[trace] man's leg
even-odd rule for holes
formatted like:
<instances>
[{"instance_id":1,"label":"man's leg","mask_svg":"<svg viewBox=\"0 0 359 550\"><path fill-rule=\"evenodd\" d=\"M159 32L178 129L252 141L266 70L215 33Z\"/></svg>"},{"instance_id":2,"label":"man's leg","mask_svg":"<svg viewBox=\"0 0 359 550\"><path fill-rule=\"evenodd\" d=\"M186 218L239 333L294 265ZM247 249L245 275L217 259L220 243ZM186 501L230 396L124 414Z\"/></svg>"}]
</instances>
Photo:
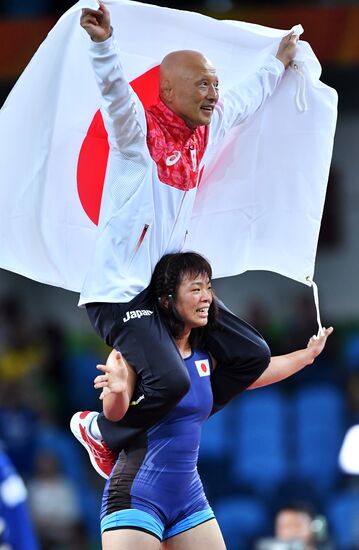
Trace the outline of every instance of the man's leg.
<instances>
[{"instance_id":1,"label":"man's leg","mask_svg":"<svg viewBox=\"0 0 359 550\"><path fill-rule=\"evenodd\" d=\"M252 327L229 311L219 300L219 320L218 327L210 332L207 338L207 349L219 363L211 376L214 403L212 414L222 409L229 401L248 387L259 377L268 366L270 359L270 349L260 334Z\"/></svg>"},{"instance_id":2,"label":"man's leg","mask_svg":"<svg viewBox=\"0 0 359 550\"><path fill-rule=\"evenodd\" d=\"M117 452L121 450L131 438L136 436L156 423L164 417L188 391L190 382L187 370L175 344L156 307L148 297L147 291L143 291L140 295L127 304L92 304L87 307L90 319L98 332L110 346L120 351L126 360L136 372L138 383L134 397L128 411L122 420L116 423L108 421L102 413L98 419L98 425L103 439L109 448Z\"/></svg>"}]
</instances>

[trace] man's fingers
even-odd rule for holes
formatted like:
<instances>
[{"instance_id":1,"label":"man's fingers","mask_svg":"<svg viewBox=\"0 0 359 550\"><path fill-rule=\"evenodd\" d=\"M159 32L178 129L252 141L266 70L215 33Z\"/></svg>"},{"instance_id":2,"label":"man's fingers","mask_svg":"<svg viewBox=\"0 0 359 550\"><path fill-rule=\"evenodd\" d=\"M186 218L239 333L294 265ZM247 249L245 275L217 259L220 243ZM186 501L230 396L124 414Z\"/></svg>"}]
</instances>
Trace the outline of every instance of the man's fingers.
<instances>
[{"instance_id":1,"label":"man's fingers","mask_svg":"<svg viewBox=\"0 0 359 550\"><path fill-rule=\"evenodd\" d=\"M104 15L108 13L109 13L109 11L105 5L104 3L99 0L98 1L99 7L99 11L101 11Z\"/></svg>"},{"instance_id":2,"label":"man's fingers","mask_svg":"<svg viewBox=\"0 0 359 550\"><path fill-rule=\"evenodd\" d=\"M299 39L299 35L294 33L294 31L292 31L288 36L287 34L288 41L293 41L297 42Z\"/></svg>"},{"instance_id":3,"label":"man's fingers","mask_svg":"<svg viewBox=\"0 0 359 550\"><path fill-rule=\"evenodd\" d=\"M81 22L81 26L85 29L89 29L94 26L97 27L100 25L96 19L86 19L86 20Z\"/></svg>"},{"instance_id":4,"label":"man's fingers","mask_svg":"<svg viewBox=\"0 0 359 550\"><path fill-rule=\"evenodd\" d=\"M96 25L96 26L100 25L103 19L104 15L102 11L100 10L95 10L87 8L82 10L82 14L80 20L80 22L82 26L91 24L92 25Z\"/></svg>"},{"instance_id":5,"label":"man's fingers","mask_svg":"<svg viewBox=\"0 0 359 550\"><path fill-rule=\"evenodd\" d=\"M94 16L94 17L98 16L102 17L103 14L102 13L99 8L98 10L97 10L89 8L83 8L82 11L82 17L87 16Z\"/></svg>"}]
</instances>

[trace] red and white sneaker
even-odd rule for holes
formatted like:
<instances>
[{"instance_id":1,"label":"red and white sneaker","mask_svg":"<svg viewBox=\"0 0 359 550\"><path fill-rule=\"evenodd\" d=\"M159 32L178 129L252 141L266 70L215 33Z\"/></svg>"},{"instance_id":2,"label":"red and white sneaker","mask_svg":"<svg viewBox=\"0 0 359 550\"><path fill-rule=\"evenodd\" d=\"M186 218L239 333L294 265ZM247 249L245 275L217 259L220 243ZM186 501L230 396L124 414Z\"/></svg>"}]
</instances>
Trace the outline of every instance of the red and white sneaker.
<instances>
[{"instance_id":1,"label":"red and white sneaker","mask_svg":"<svg viewBox=\"0 0 359 550\"><path fill-rule=\"evenodd\" d=\"M108 448L104 441L100 441L91 437L89 427L92 420L99 413L88 411L82 411L74 414L70 422L70 429L79 442L85 447L89 455L92 465L99 475L106 479L108 479L113 468L116 463L118 456L115 452Z\"/></svg>"}]
</instances>

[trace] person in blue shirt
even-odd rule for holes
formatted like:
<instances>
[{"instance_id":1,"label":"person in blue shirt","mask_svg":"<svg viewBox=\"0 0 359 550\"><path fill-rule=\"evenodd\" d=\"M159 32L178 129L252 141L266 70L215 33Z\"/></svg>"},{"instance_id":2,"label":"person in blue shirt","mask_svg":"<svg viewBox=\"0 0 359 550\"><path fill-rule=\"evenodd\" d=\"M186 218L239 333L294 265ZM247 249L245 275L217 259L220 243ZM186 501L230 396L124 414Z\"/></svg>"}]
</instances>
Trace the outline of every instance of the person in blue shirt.
<instances>
[{"instance_id":1,"label":"person in blue shirt","mask_svg":"<svg viewBox=\"0 0 359 550\"><path fill-rule=\"evenodd\" d=\"M6 453L0 447L0 549L13 550L40 550L34 530L31 522L30 515L27 503L27 490L20 476L19 476Z\"/></svg>"},{"instance_id":2,"label":"person in blue shirt","mask_svg":"<svg viewBox=\"0 0 359 550\"><path fill-rule=\"evenodd\" d=\"M102 500L101 523L103 550L140 548L146 550L190 550L194 548L210 548L214 550L225 550L225 545L218 524L205 496L197 468L197 463L202 425L210 415L220 409L222 391L227 369L225 364L218 365L205 348L206 332L216 325L220 310L211 286L211 267L205 259L196 253L188 252L165 255L155 267L150 289L164 323L172 337L180 358L184 360L189 380L189 391L164 419L131 439L119 455L106 484ZM100 389L104 416L112 422L119 422L131 407L140 407L142 397L140 379L118 351L113 349L105 365L97 365L101 373L94 380L95 388ZM249 380L247 372L243 372L241 389L261 387L284 379L312 362L323 349L327 338L333 329L329 327L319 338L311 337L307 348L273 358L264 373ZM142 316L151 317L152 311L139 313L132 318L140 325ZM231 380L229 365L228 385ZM157 343L153 342L154 351Z\"/></svg>"},{"instance_id":3,"label":"person in blue shirt","mask_svg":"<svg viewBox=\"0 0 359 550\"><path fill-rule=\"evenodd\" d=\"M107 455L108 449L118 453L132 438L164 418L189 389L188 373L168 333L148 288L153 268L163 254L179 251L183 248L198 186L201 166L206 154L216 147L226 133L255 113L275 92L295 55L297 38L292 32L282 39L275 56L269 55L263 66L253 73L244 86L242 81L219 99L218 78L215 67L201 52L186 50L169 53L161 62L158 82L160 96L155 104L145 110L127 81L122 69L109 9L100 1L98 9L84 8L79 22L89 36L89 53L92 66L101 94L101 109L110 144L109 160L106 175L105 193L102 199L100 225L93 260L82 289L79 305L84 305L95 330L108 345L119 350L132 366L141 382L143 396L140 407L131 407L121 421L121 430L115 430L103 415L99 420L99 429L106 446L98 446L92 456L94 467L106 478L112 470L111 454ZM270 360L270 351L265 341L258 333L233 314L228 314L225 307L219 306L221 313L217 326L207 333L206 347L220 363L226 363L231 384L224 383L217 406L222 407L243 385L246 371L248 384L266 369ZM72 421L73 431L80 432L83 428L82 418L76 417ZM241 381L235 378L240 369Z\"/></svg>"}]
</instances>

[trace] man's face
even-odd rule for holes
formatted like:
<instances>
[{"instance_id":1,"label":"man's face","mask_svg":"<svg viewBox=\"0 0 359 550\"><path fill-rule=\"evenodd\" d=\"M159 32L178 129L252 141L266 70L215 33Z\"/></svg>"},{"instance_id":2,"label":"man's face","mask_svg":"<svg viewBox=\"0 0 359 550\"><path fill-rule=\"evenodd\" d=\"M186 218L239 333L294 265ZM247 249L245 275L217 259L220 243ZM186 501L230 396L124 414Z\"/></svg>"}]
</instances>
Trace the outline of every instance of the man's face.
<instances>
[{"instance_id":1,"label":"man's face","mask_svg":"<svg viewBox=\"0 0 359 550\"><path fill-rule=\"evenodd\" d=\"M190 56L178 66L178 70L174 71L171 81L170 92L166 99L166 103L172 111L182 118L189 128L196 128L197 126L208 125L211 121L212 115L219 96L218 89L218 78L215 69L207 59L200 55L196 56Z\"/></svg>"},{"instance_id":2,"label":"man's face","mask_svg":"<svg viewBox=\"0 0 359 550\"><path fill-rule=\"evenodd\" d=\"M313 538L313 534L311 524L312 524L312 520L309 515L303 512L287 510L284 510L279 513L276 519L276 524L275 529L277 538L282 541L287 541L294 540L301 541L306 545L305 548L311 547L310 544Z\"/></svg>"}]
</instances>

